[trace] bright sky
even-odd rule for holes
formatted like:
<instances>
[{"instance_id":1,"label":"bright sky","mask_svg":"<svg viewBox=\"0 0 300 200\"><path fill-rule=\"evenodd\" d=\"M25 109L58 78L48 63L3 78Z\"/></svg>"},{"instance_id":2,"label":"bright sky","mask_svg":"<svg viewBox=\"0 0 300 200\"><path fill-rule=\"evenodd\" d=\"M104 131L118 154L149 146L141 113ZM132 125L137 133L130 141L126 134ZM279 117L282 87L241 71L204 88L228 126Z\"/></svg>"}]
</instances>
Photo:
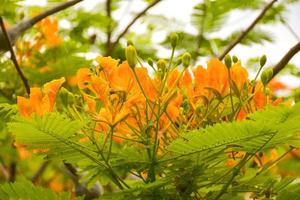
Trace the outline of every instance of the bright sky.
<instances>
[{"instance_id":1,"label":"bright sky","mask_svg":"<svg viewBox=\"0 0 300 200\"><path fill-rule=\"evenodd\" d=\"M234 48L230 53L237 56L242 60L246 60L251 57L259 56L266 54L268 58L267 66L271 66L278 62L283 55L298 41L284 25L273 25L266 28L274 35L275 43L266 43L262 45L258 45L246 47L239 45ZM181 23L176 23L170 19L166 25L169 31L182 29L189 32L195 32L194 28L190 24L191 19L190 18L194 5L198 3L201 0L163 0L148 12L151 14L161 14L169 18L176 18ZM259 13L243 11L244 12L236 12L229 18L227 28L221 31L215 34L221 36L226 36L233 30L239 30L248 26ZM119 12L115 12L114 16L118 21L121 26L119 30L122 30L122 25L125 26L132 18L132 14L138 12L144 8L146 4L140 0L123 0L122 4L124 4ZM288 7L288 12L285 13L288 23L293 29L296 34L300 37L300 1ZM95 5L105 1L101 0L85 0L85 1L76 6L82 6L88 9L93 9ZM300 81L290 76L282 76L281 80L292 86L300 86ZM166 36L166 31L158 31L153 38L156 42L162 41ZM46 3L46 0L25 0L27 5L42 5ZM145 25L138 23L133 26L131 30L142 33L145 31ZM295 55L291 62L300 67L300 54ZM158 53L162 56L167 56L169 52L161 48ZM204 61L200 59L201 65Z\"/></svg>"}]
</instances>

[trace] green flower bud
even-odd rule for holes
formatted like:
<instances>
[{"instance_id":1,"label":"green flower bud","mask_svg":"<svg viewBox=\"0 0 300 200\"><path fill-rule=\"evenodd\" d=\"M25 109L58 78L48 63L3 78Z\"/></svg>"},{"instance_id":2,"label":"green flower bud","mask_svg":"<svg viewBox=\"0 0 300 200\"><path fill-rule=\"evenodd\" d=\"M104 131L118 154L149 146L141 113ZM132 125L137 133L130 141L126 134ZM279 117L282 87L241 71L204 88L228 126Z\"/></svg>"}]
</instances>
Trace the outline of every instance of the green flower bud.
<instances>
[{"instance_id":1,"label":"green flower bud","mask_svg":"<svg viewBox=\"0 0 300 200\"><path fill-rule=\"evenodd\" d=\"M180 58L182 57L178 58L177 62L176 60L175 66L179 66L182 62L182 58Z\"/></svg>"},{"instance_id":2,"label":"green flower bud","mask_svg":"<svg viewBox=\"0 0 300 200\"><path fill-rule=\"evenodd\" d=\"M235 63L239 62L238 61L238 60L237 56L233 55L232 57L232 61Z\"/></svg>"},{"instance_id":3,"label":"green flower bud","mask_svg":"<svg viewBox=\"0 0 300 200\"><path fill-rule=\"evenodd\" d=\"M228 55L226 55L224 59L225 64L228 69L230 69L232 64L232 61L230 56Z\"/></svg>"},{"instance_id":4,"label":"green flower bud","mask_svg":"<svg viewBox=\"0 0 300 200\"><path fill-rule=\"evenodd\" d=\"M153 60L150 58L148 58L147 63L151 66L153 67Z\"/></svg>"},{"instance_id":5,"label":"green flower bud","mask_svg":"<svg viewBox=\"0 0 300 200\"><path fill-rule=\"evenodd\" d=\"M159 70L162 72L164 72L166 68L167 64L167 62L163 59L159 59L157 62L158 71Z\"/></svg>"},{"instance_id":6,"label":"green flower bud","mask_svg":"<svg viewBox=\"0 0 300 200\"><path fill-rule=\"evenodd\" d=\"M200 112L201 114L201 107L199 106L198 105L195 109L195 113L199 114Z\"/></svg>"},{"instance_id":7,"label":"green flower bud","mask_svg":"<svg viewBox=\"0 0 300 200\"><path fill-rule=\"evenodd\" d=\"M261 75L261 80L264 86L266 86L271 78L272 78L273 74L273 69L271 68L267 68L269 69L264 70Z\"/></svg>"},{"instance_id":8,"label":"green flower bud","mask_svg":"<svg viewBox=\"0 0 300 200\"><path fill-rule=\"evenodd\" d=\"M260 59L260 66L263 67L266 63L267 59L266 55L263 55Z\"/></svg>"},{"instance_id":9,"label":"green flower bud","mask_svg":"<svg viewBox=\"0 0 300 200\"><path fill-rule=\"evenodd\" d=\"M182 57L182 61L184 68L190 67L189 66L191 61L191 57L190 53L186 52L187 53L184 53Z\"/></svg>"},{"instance_id":10,"label":"green flower bud","mask_svg":"<svg viewBox=\"0 0 300 200\"><path fill-rule=\"evenodd\" d=\"M134 69L137 63L137 53L135 47L131 45L127 46L129 47L126 47L125 51L125 55L128 63L131 68Z\"/></svg>"},{"instance_id":11,"label":"green flower bud","mask_svg":"<svg viewBox=\"0 0 300 200\"><path fill-rule=\"evenodd\" d=\"M178 42L178 40L179 38L177 33L173 33L170 35L170 39L172 48L175 48Z\"/></svg>"}]
</instances>

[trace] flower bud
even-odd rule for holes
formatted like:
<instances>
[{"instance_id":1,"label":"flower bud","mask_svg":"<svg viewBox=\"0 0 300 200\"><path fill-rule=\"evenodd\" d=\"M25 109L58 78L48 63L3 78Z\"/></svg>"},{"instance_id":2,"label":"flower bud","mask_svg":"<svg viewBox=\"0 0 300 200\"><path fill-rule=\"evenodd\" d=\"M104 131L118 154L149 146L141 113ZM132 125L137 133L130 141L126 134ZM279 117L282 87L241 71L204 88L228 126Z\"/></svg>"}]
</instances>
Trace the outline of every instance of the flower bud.
<instances>
[{"instance_id":1,"label":"flower bud","mask_svg":"<svg viewBox=\"0 0 300 200\"><path fill-rule=\"evenodd\" d=\"M137 63L137 55L135 47L131 45L127 46L129 47L126 47L125 51L125 55L128 63L131 68L134 69Z\"/></svg>"},{"instance_id":2,"label":"flower bud","mask_svg":"<svg viewBox=\"0 0 300 200\"><path fill-rule=\"evenodd\" d=\"M264 86L266 86L271 78L272 78L273 74L273 69L271 68L267 68L269 69L264 70L261 75L261 80Z\"/></svg>"},{"instance_id":3,"label":"flower bud","mask_svg":"<svg viewBox=\"0 0 300 200\"><path fill-rule=\"evenodd\" d=\"M263 67L266 63L267 59L266 55L263 55L260 59L260 66Z\"/></svg>"},{"instance_id":4,"label":"flower bud","mask_svg":"<svg viewBox=\"0 0 300 200\"><path fill-rule=\"evenodd\" d=\"M157 66L158 70L162 71L160 72L165 72L166 66L167 66L167 62L163 59L159 59L157 62Z\"/></svg>"},{"instance_id":5,"label":"flower bud","mask_svg":"<svg viewBox=\"0 0 300 200\"><path fill-rule=\"evenodd\" d=\"M134 46L132 41L130 40L127 41L127 46L131 46L129 45Z\"/></svg>"},{"instance_id":6,"label":"flower bud","mask_svg":"<svg viewBox=\"0 0 300 200\"><path fill-rule=\"evenodd\" d=\"M153 60L150 58L148 58L147 63L151 66L153 67Z\"/></svg>"},{"instance_id":7,"label":"flower bud","mask_svg":"<svg viewBox=\"0 0 300 200\"><path fill-rule=\"evenodd\" d=\"M237 56L233 55L232 57L232 61L235 63L239 62L238 61L238 60Z\"/></svg>"},{"instance_id":8,"label":"flower bud","mask_svg":"<svg viewBox=\"0 0 300 200\"><path fill-rule=\"evenodd\" d=\"M228 69L230 69L232 64L232 61L230 56L228 55L226 55L224 59L225 64Z\"/></svg>"},{"instance_id":9,"label":"flower bud","mask_svg":"<svg viewBox=\"0 0 300 200\"><path fill-rule=\"evenodd\" d=\"M179 66L182 62L182 58L180 58L182 57L178 58L175 64L175 66Z\"/></svg>"},{"instance_id":10,"label":"flower bud","mask_svg":"<svg viewBox=\"0 0 300 200\"><path fill-rule=\"evenodd\" d=\"M191 57L190 53L186 52L187 53L184 53L182 57L182 61L184 68L190 67L189 66L191 61Z\"/></svg>"},{"instance_id":11,"label":"flower bud","mask_svg":"<svg viewBox=\"0 0 300 200\"><path fill-rule=\"evenodd\" d=\"M175 48L178 42L178 40L179 38L177 33L171 33L170 38L172 48Z\"/></svg>"}]
</instances>

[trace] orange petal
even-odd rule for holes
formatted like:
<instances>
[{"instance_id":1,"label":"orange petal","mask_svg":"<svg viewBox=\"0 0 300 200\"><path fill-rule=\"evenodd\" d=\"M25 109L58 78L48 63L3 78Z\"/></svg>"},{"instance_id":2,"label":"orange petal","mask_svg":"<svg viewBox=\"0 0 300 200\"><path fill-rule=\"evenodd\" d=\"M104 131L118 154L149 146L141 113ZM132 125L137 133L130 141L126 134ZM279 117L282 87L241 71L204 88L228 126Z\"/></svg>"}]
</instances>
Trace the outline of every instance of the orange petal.
<instances>
[{"instance_id":1,"label":"orange petal","mask_svg":"<svg viewBox=\"0 0 300 200\"><path fill-rule=\"evenodd\" d=\"M31 108L29 99L23 98L25 97L18 96L17 99L17 103L19 112L22 116L26 117L30 116L31 112L32 114L32 110Z\"/></svg>"},{"instance_id":2,"label":"orange petal","mask_svg":"<svg viewBox=\"0 0 300 200\"><path fill-rule=\"evenodd\" d=\"M238 62L234 64L233 65L230 69L230 75L232 80L236 83L237 87L241 90L246 82L248 81L248 73L246 69L241 66L240 62Z\"/></svg>"},{"instance_id":3,"label":"orange petal","mask_svg":"<svg viewBox=\"0 0 300 200\"><path fill-rule=\"evenodd\" d=\"M226 67L222 62L217 59L213 59L208 62L208 66L207 70L208 74L208 86L213 88L217 90L222 94L223 94L228 85L228 81L227 80L228 76L228 72Z\"/></svg>"},{"instance_id":4,"label":"orange petal","mask_svg":"<svg viewBox=\"0 0 300 200\"><path fill-rule=\"evenodd\" d=\"M275 79L273 79L269 82L268 86L270 90L274 92L280 90L285 90L289 89L289 87L283 83Z\"/></svg>"},{"instance_id":5,"label":"orange petal","mask_svg":"<svg viewBox=\"0 0 300 200\"><path fill-rule=\"evenodd\" d=\"M65 79L63 76L62 78L54 80L45 84L44 86L44 90L45 96L47 96L49 100L49 106L50 110L48 111L53 111L54 106L55 102L56 95L58 91L61 86L65 81Z\"/></svg>"},{"instance_id":6,"label":"orange petal","mask_svg":"<svg viewBox=\"0 0 300 200\"><path fill-rule=\"evenodd\" d=\"M183 77L182 75L181 82L182 86L187 87L191 87L192 85L192 78L190 73L188 69L187 68L184 72Z\"/></svg>"},{"instance_id":7,"label":"orange petal","mask_svg":"<svg viewBox=\"0 0 300 200\"><path fill-rule=\"evenodd\" d=\"M95 100L89 97L85 94L83 94L84 99L88 107L88 111L90 112L94 112L92 113L96 112L96 104Z\"/></svg>"},{"instance_id":8,"label":"orange petal","mask_svg":"<svg viewBox=\"0 0 300 200\"><path fill-rule=\"evenodd\" d=\"M128 92L134 87L135 79L132 71L127 62L128 61L125 61L116 68L114 69L113 70L109 77L110 83L111 83L111 87L115 89L124 91Z\"/></svg>"},{"instance_id":9,"label":"orange petal","mask_svg":"<svg viewBox=\"0 0 300 200\"><path fill-rule=\"evenodd\" d=\"M30 91L30 97L29 102L30 100L30 106L33 111L34 113L35 111L38 115L42 115L44 114L43 105L43 97L42 92L40 88L34 87L36 88L31 88Z\"/></svg>"},{"instance_id":10,"label":"orange petal","mask_svg":"<svg viewBox=\"0 0 300 200\"><path fill-rule=\"evenodd\" d=\"M204 90L205 89L203 88L208 86L208 74L207 70L202 67L203 66L200 66L196 67L193 71L193 72L195 79L195 90L199 95L202 94L203 94Z\"/></svg>"},{"instance_id":11,"label":"orange petal","mask_svg":"<svg viewBox=\"0 0 300 200\"><path fill-rule=\"evenodd\" d=\"M167 82L167 86L170 88L174 87L176 85L174 85L179 76L180 73L179 72L177 69L177 68L173 70L172 70L169 75Z\"/></svg>"},{"instance_id":12,"label":"orange petal","mask_svg":"<svg viewBox=\"0 0 300 200\"><path fill-rule=\"evenodd\" d=\"M91 73L89 69L87 68L82 68L78 70L76 75L77 77L77 82L78 86L80 89L84 89L87 88L89 83L90 83L91 79Z\"/></svg>"},{"instance_id":13,"label":"orange petal","mask_svg":"<svg viewBox=\"0 0 300 200\"><path fill-rule=\"evenodd\" d=\"M102 67L106 72L110 73L113 69L117 67L119 63L119 61L114 59L109 56L110 57L97 57L96 60L99 64L101 68Z\"/></svg>"}]
</instances>

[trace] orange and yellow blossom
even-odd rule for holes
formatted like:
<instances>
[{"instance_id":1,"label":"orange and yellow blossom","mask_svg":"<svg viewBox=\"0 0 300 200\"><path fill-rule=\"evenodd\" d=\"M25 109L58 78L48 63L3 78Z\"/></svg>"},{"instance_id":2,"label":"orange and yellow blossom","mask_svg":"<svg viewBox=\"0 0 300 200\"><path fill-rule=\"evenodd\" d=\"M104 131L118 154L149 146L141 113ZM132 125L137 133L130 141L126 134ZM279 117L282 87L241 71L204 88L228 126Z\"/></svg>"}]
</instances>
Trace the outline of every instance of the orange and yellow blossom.
<instances>
[{"instance_id":1,"label":"orange and yellow blossom","mask_svg":"<svg viewBox=\"0 0 300 200\"><path fill-rule=\"evenodd\" d=\"M62 40L58 35L58 21L55 19L47 17L37 24L37 27L40 32L41 32L47 46L51 48L59 45L60 43L61 45Z\"/></svg>"},{"instance_id":2,"label":"orange and yellow blossom","mask_svg":"<svg viewBox=\"0 0 300 200\"><path fill-rule=\"evenodd\" d=\"M52 112L54 109L56 95L58 91L61 86L65 81L65 79L64 78L60 78L47 83L44 86L42 91L41 88L35 87L30 89L30 97L28 98L23 97L19 96L17 98L17 103L19 111L21 115L26 117L30 117L32 113L36 113L41 116L48 112Z\"/></svg>"},{"instance_id":3,"label":"orange and yellow blossom","mask_svg":"<svg viewBox=\"0 0 300 200\"><path fill-rule=\"evenodd\" d=\"M52 112L54 110L56 95L58 92L61 86L65 81L65 79L64 78L60 78L47 83L44 86L42 91L41 88L35 87L30 89L30 97L28 98L23 97L19 96L17 98L17 104L19 112L23 117L31 117L32 114L35 113L41 116L48 112ZM31 153L27 150L25 146L17 142L14 143L14 144L18 151L21 159L25 159L31 156ZM42 149L37 149L34 151L46 151L48 150Z\"/></svg>"}]
</instances>

